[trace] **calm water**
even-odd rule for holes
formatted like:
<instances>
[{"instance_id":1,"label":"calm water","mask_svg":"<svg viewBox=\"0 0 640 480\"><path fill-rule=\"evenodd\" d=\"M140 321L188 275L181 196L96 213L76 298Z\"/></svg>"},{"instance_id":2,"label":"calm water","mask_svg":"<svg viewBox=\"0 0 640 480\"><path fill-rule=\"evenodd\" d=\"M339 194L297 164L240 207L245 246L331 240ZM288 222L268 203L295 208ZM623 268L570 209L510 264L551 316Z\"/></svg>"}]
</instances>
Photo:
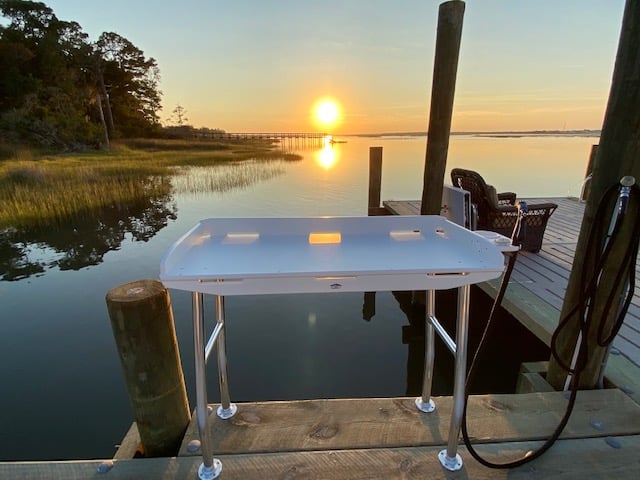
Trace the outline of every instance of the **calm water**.
<instances>
[{"instance_id":1,"label":"calm water","mask_svg":"<svg viewBox=\"0 0 640 480\"><path fill-rule=\"evenodd\" d=\"M421 196L425 138L346 138L347 143L336 143L331 150L303 150L304 160L192 170L174 179L175 192L171 197L151 199L124 211L97 212L95 221L54 230L6 233L0 240L0 381L0 460L19 459L96 458L111 456L132 420L104 300L106 293L116 285L145 277L157 278L161 256L172 243L203 217L233 216L366 215L368 146L383 146L383 199L415 199ZM415 395L422 363L420 313L411 310L402 295L378 292L374 317L363 320L363 294L350 294L247 297L227 298L229 371L232 397L235 401L335 397ZM451 141L448 169L457 166L475 169L500 190L512 190L523 196L578 196L590 147L598 138L562 137L485 138L458 135ZM172 291L172 301L189 395L194 398L189 295ZM450 386L446 369L436 377L435 393L446 394ZM210 400L218 399L214 374L210 376ZM440 363L446 366L449 358L439 352Z\"/></svg>"}]
</instances>

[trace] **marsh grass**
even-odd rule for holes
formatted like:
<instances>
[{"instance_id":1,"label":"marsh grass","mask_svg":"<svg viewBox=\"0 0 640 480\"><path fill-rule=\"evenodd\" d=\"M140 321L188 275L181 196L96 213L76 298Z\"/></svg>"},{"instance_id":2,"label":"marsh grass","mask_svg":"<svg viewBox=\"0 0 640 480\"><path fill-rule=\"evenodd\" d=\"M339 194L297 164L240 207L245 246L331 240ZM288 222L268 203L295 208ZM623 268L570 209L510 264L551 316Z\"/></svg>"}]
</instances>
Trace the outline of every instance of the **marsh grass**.
<instances>
[{"instance_id":1,"label":"marsh grass","mask_svg":"<svg viewBox=\"0 0 640 480\"><path fill-rule=\"evenodd\" d=\"M285 169L281 161L248 160L240 162L229 162L214 169L201 166L182 167L172 179L173 191L182 194L192 194L196 197L200 194L212 192L225 192L247 188L255 183L268 180L284 174Z\"/></svg>"},{"instance_id":2,"label":"marsh grass","mask_svg":"<svg viewBox=\"0 0 640 480\"><path fill-rule=\"evenodd\" d=\"M189 142L178 140L170 141L140 140L119 143L111 151L49 156L38 156L25 151L7 160L0 161L0 228L54 225L72 218L91 214L94 209L111 206L117 207L144 197L165 195L173 189L169 178L175 174L175 167L206 166L235 163L241 160L272 159L294 160L300 157L285 154L264 143L242 143L224 144L217 142L191 142L193 148L189 148ZM250 175L258 175L253 169L244 170Z\"/></svg>"}]
</instances>

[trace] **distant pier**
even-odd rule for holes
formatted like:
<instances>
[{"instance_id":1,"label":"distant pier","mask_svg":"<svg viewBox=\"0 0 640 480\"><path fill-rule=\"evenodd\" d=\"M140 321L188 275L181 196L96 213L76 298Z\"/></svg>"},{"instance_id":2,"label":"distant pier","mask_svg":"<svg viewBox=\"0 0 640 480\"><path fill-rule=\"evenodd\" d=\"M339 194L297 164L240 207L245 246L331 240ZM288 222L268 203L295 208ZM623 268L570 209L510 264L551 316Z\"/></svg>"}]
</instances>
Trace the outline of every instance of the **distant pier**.
<instances>
[{"instance_id":1,"label":"distant pier","mask_svg":"<svg viewBox=\"0 0 640 480\"><path fill-rule=\"evenodd\" d=\"M284 150L291 150L296 149L322 146L324 141L330 134L323 132L317 133L313 132L222 132L215 131L207 132L204 136L199 132L198 136L203 136L210 139L219 140L254 140L276 142L280 144Z\"/></svg>"},{"instance_id":2,"label":"distant pier","mask_svg":"<svg viewBox=\"0 0 640 480\"><path fill-rule=\"evenodd\" d=\"M228 132L213 132L206 134L209 138L230 140L237 139L256 139L273 140L296 139L321 140L330 135L327 133L291 132L238 132L234 133Z\"/></svg>"}]
</instances>

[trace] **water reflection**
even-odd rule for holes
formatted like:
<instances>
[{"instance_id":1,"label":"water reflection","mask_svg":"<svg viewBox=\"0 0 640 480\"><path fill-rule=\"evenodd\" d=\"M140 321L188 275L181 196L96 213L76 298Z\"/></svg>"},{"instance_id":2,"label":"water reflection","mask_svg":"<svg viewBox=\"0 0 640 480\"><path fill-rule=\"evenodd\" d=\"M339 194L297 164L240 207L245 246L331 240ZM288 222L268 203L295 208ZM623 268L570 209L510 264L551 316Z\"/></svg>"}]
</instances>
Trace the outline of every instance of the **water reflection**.
<instances>
[{"instance_id":1,"label":"water reflection","mask_svg":"<svg viewBox=\"0 0 640 480\"><path fill-rule=\"evenodd\" d=\"M0 232L0 280L11 281L21 280L34 275L41 275L50 269L57 268L61 270L78 270L84 267L102 263L104 255L108 252L119 248L125 238L129 237L134 241L147 241L167 225L168 221L177 217L177 207L169 192L165 194L141 198L129 204L98 209L88 212L81 218L76 218L55 226L18 229L8 228Z\"/></svg>"},{"instance_id":2,"label":"water reflection","mask_svg":"<svg viewBox=\"0 0 640 480\"><path fill-rule=\"evenodd\" d=\"M185 194L202 195L240 190L257 183L272 179L286 172L286 160L247 160L204 167L181 167L171 179L159 179L163 194L143 197L131 203L88 211L80 217L74 217L56 224L27 228L10 227L0 231L0 280L16 281L43 274L49 269L74 270L102 263L105 253L119 249L123 241L129 237L134 241L148 241L171 221L177 219L177 208L174 194Z\"/></svg>"},{"instance_id":3,"label":"water reflection","mask_svg":"<svg viewBox=\"0 0 640 480\"><path fill-rule=\"evenodd\" d=\"M333 140L331 136L323 138L323 146L321 150L315 152L315 158L317 163L323 168L327 170L331 169L336 163L338 159L337 151L333 147Z\"/></svg>"},{"instance_id":4,"label":"water reflection","mask_svg":"<svg viewBox=\"0 0 640 480\"><path fill-rule=\"evenodd\" d=\"M84 229L73 222L38 232L0 232L0 302L3 307L0 335L4 340L0 377L13 394L0 397L0 410L9 413L2 418L1 459L21 460L110 457L131 423L131 412L104 304L104 293L117 284L155 273L167 245L205 216L255 216L366 215L368 152L370 146L384 146L383 199L412 199L421 198L425 138L414 137L401 139L348 137L348 143L333 145L341 159L330 172L319 168L311 151L305 150L305 160L286 169L286 174L249 191L237 191L227 195L214 194L194 202L186 195L173 194L157 200L176 201L181 215L153 240L128 249L109 228L121 231L134 216L144 225L142 212L121 209L122 219L106 221L101 212L90 212L96 220ZM424 361L424 308L396 300L389 292L381 292L365 313L371 322L361 321L362 294L355 294L231 297L228 304L229 318L238 319L229 329L229 352L235 352L230 367L233 398L247 400L418 395ZM513 189L520 195L559 196L574 175L578 193L592 139L541 140L540 155L522 160L521 149L534 141L525 139L478 139L471 137L452 137L449 165L474 169L493 179L500 190ZM483 380L496 381L511 377L507 364L517 372L520 361L506 362L502 353L522 356L525 348L512 340L521 336L521 323L507 319L494 330L502 336L487 349L489 374ZM192 358L190 295L171 294L182 358ZM71 256L93 262L109 246L117 250L103 258L102 267L38 276L57 261L72 269ZM470 352L474 346L474 329L481 329L487 316L474 317L475 307L470 310ZM190 398L194 399L193 362L183 362ZM539 183L531 180L531 168L513 169L514 160L519 165L533 165L546 179ZM437 370L453 358L439 340L435 347L445 351L436 361ZM146 230L134 222L136 238L150 238L159 225ZM442 383L434 377L434 392L445 392L452 374L445 374ZM89 250L93 230L108 237ZM38 449L26 437L27 433L38 431ZM159 216L176 214L175 206L170 205ZM215 375L210 375L212 397L217 391ZM38 402L44 393L48 397L46 410ZM30 277L24 282L6 282L2 280ZM70 238L71 245L63 244L56 236ZM492 384L484 392L502 391ZM550 358L548 353L525 361ZM533 346L535 339L527 339L524 347ZM69 422L69 418L83 418L82 422ZM483 296L471 294L474 302ZM43 376L43 364L50 367ZM571 151L561 146L573 144Z\"/></svg>"}]
</instances>

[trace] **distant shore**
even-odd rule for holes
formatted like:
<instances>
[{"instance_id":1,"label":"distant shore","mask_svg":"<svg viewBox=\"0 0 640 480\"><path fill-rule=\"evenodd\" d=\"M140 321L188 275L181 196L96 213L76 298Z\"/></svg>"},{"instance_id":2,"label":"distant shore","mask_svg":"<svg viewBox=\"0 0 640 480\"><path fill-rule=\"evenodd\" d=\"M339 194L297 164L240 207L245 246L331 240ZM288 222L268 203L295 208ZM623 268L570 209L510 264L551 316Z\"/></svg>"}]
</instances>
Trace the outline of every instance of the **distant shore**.
<instances>
[{"instance_id":1,"label":"distant shore","mask_svg":"<svg viewBox=\"0 0 640 480\"><path fill-rule=\"evenodd\" d=\"M584 129L582 130L542 130L520 131L471 131L451 132L451 135L460 136L470 136L508 138L527 137L534 136L551 136L594 137L600 137L601 130L594 130ZM364 134L344 134L340 136L372 137L405 137L409 136L424 137L427 135L427 131L419 132L391 132Z\"/></svg>"}]
</instances>

